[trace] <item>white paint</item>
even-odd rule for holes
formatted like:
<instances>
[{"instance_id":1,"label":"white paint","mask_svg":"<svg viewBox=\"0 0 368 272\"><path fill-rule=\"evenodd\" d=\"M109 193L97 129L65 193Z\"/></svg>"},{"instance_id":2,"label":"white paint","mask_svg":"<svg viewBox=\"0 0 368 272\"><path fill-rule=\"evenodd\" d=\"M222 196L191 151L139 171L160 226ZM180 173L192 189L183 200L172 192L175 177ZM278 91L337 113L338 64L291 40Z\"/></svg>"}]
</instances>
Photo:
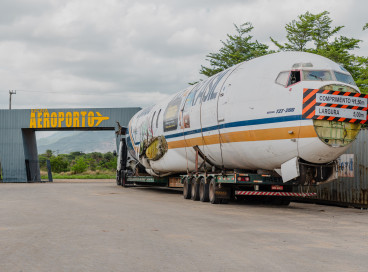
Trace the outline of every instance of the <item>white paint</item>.
<instances>
[{"instance_id":1,"label":"white paint","mask_svg":"<svg viewBox=\"0 0 368 272\"><path fill-rule=\"evenodd\" d=\"M296 157L282 164L281 165L281 175L284 183L300 176L299 167L299 162L297 157Z\"/></svg>"},{"instance_id":2,"label":"white paint","mask_svg":"<svg viewBox=\"0 0 368 272\"><path fill-rule=\"evenodd\" d=\"M342 154L338 159L338 176L341 177L354 177L354 154Z\"/></svg>"}]
</instances>

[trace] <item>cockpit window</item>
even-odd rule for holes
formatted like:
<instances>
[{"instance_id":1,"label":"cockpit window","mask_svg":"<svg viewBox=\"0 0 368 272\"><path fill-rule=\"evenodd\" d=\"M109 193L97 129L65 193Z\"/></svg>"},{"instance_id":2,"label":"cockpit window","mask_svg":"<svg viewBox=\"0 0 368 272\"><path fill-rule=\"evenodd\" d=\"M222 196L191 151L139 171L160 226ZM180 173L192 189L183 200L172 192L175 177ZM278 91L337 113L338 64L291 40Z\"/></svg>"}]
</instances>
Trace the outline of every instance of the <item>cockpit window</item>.
<instances>
[{"instance_id":1,"label":"cockpit window","mask_svg":"<svg viewBox=\"0 0 368 272\"><path fill-rule=\"evenodd\" d=\"M288 71L280 72L278 76L275 81L276 83L286 87L294 84L301 81L301 77L300 72L299 70L295 71Z\"/></svg>"},{"instance_id":2,"label":"cockpit window","mask_svg":"<svg viewBox=\"0 0 368 272\"><path fill-rule=\"evenodd\" d=\"M323 70L295 70L293 71L283 71L279 73L275 81L275 83L279 84L285 87L295 84L303 80L306 81L335 81L335 80L352 85L357 85L351 75L335 71Z\"/></svg>"},{"instance_id":3,"label":"cockpit window","mask_svg":"<svg viewBox=\"0 0 368 272\"><path fill-rule=\"evenodd\" d=\"M303 79L307 81L329 81L333 80L332 77L331 73L330 71L316 70L304 70L303 73Z\"/></svg>"},{"instance_id":4,"label":"cockpit window","mask_svg":"<svg viewBox=\"0 0 368 272\"><path fill-rule=\"evenodd\" d=\"M289 86L301 81L300 71L291 71L287 86Z\"/></svg>"},{"instance_id":5,"label":"cockpit window","mask_svg":"<svg viewBox=\"0 0 368 272\"><path fill-rule=\"evenodd\" d=\"M280 72L277 78L276 79L276 83L282 85L282 86L286 86L286 82L287 83L290 72L291 71L287 71L283 72Z\"/></svg>"},{"instance_id":6,"label":"cockpit window","mask_svg":"<svg viewBox=\"0 0 368 272\"><path fill-rule=\"evenodd\" d=\"M351 75L338 72L334 71L335 76L337 80L338 81L346 83L351 85L355 85L356 87L356 84L353 79Z\"/></svg>"}]
</instances>

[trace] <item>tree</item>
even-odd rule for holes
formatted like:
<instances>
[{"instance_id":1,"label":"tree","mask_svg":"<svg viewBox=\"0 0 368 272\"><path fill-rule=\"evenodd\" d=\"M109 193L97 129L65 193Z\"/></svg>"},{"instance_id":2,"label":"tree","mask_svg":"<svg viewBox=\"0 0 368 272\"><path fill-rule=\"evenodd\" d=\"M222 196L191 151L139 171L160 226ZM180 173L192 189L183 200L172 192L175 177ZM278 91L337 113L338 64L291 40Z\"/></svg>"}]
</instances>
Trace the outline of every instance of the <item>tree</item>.
<instances>
[{"instance_id":1,"label":"tree","mask_svg":"<svg viewBox=\"0 0 368 272\"><path fill-rule=\"evenodd\" d=\"M72 170L74 174L81 173L83 173L88 167L88 166L84 158L83 157L79 157L76 161L76 163L71 167L71 171Z\"/></svg>"},{"instance_id":2,"label":"tree","mask_svg":"<svg viewBox=\"0 0 368 272\"><path fill-rule=\"evenodd\" d=\"M200 74L205 75L209 77L232 66L241 62L246 61L270 53L268 50L268 46L257 41L252 41L253 37L249 34L254 28L250 22L248 22L238 26L234 24L237 34L233 35L227 34L227 41L221 41L223 46L218 53L209 53L206 60L210 62L210 67L201 66Z\"/></svg>"},{"instance_id":3,"label":"tree","mask_svg":"<svg viewBox=\"0 0 368 272\"><path fill-rule=\"evenodd\" d=\"M50 159L53 155L53 154L52 150L48 149L47 151L46 149L45 156L46 158Z\"/></svg>"},{"instance_id":4,"label":"tree","mask_svg":"<svg viewBox=\"0 0 368 272\"><path fill-rule=\"evenodd\" d=\"M343 36L336 37L336 35L344 26L331 27L332 20L329 16L329 12L325 11L318 14L312 14L308 12L302 15L298 16L298 20L294 20L285 26L287 43L283 44L276 41L271 37L271 41L282 51L304 51L324 56L340 64L351 73L361 91L364 92L368 92L367 72L367 66L368 58L356 56L349 51L359 48L358 44L362 41L354 38L350 38ZM368 28L368 24L366 24L363 29Z\"/></svg>"},{"instance_id":5,"label":"tree","mask_svg":"<svg viewBox=\"0 0 368 272\"><path fill-rule=\"evenodd\" d=\"M325 11L317 14L313 14L309 12L298 16L297 20L294 20L285 26L287 43L282 44L270 37L271 41L278 47L279 51L301 51L308 52L324 56L342 65L346 70L350 72L358 86L363 93L368 93L368 57L356 56L350 52L358 47L361 40L342 36L337 36L339 31L345 26L332 27L332 20L329 16L329 12ZM249 33L254 29L250 22L238 26L234 24L237 34L233 35L227 35L227 41L222 41L223 47L216 53L209 53L206 60L210 62L210 67L201 66L200 74L211 76L236 64L245 61L274 52L268 50L268 46L257 41L252 41L252 37ZM368 29L368 22L363 28L363 30Z\"/></svg>"},{"instance_id":6,"label":"tree","mask_svg":"<svg viewBox=\"0 0 368 272\"><path fill-rule=\"evenodd\" d=\"M52 157L50 160L51 168L53 172L57 173L64 172L68 171L68 168L69 164L67 160L61 156L56 156L58 157Z\"/></svg>"},{"instance_id":7,"label":"tree","mask_svg":"<svg viewBox=\"0 0 368 272\"><path fill-rule=\"evenodd\" d=\"M48 158L44 155L46 154L40 154L39 157L39 163L40 169L46 170L46 166Z\"/></svg>"},{"instance_id":8,"label":"tree","mask_svg":"<svg viewBox=\"0 0 368 272\"><path fill-rule=\"evenodd\" d=\"M332 20L328 17L329 12L325 11L315 15L308 12L302 15L297 16L299 20L294 20L290 23L285 26L286 32L286 39L289 41L283 45L274 40L275 39L270 38L273 43L282 50L293 51L310 51L312 48L307 48L307 44L311 42L315 45L314 49L318 50L322 48L327 44L329 39L343 28L343 26L340 26L332 28L331 26Z\"/></svg>"},{"instance_id":9,"label":"tree","mask_svg":"<svg viewBox=\"0 0 368 272\"><path fill-rule=\"evenodd\" d=\"M357 84L362 92L368 94L368 57L356 57L355 60L357 71L355 72L355 76L354 78Z\"/></svg>"},{"instance_id":10,"label":"tree","mask_svg":"<svg viewBox=\"0 0 368 272\"><path fill-rule=\"evenodd\" d=\"M368 57L357 57L356 60L358 63L358 74L357 78L355 78L356 81L358 86L360 86L361 90L366 93L368 94ZM368 24L367 22L363 28L363 30L364 30L368 29Z\"/></svg>"},{"instance_id":11,"label":"tree","mask_svg":"<svg viewBox=\"0 0 368 272\"><path fill-rule=\"evenodd\" d=\"M72 152L68 154L60 154L57 156L52 155L51 159L50 157L51 168L54 173L66 172L70 170L75 174L84 172L88 169L93 171L105 169L106 170L111 170L115 171L117 163L117 156L112 152L108 152L104 154L98 152L94 152L86 154L82 152ZM38 156L41 170L47 170L46 165L46 160L48 160L45 153Z\"/></svg>"}]
</instances>

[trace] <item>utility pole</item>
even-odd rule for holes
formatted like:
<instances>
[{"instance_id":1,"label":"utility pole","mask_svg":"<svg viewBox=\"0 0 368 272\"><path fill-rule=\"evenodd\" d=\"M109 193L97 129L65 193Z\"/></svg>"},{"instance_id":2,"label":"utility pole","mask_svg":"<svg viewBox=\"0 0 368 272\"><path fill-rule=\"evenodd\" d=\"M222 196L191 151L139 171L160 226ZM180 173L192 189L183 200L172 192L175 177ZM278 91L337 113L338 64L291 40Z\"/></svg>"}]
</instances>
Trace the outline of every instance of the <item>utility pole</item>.
<instances>
[{"instance_id":1,"label":"utility pole","mask_svg":"<svg viewBox=\"0 0 368 272\"><path fill-rule=\"evenodd\" d=\"M16 94L16 91L15 90L13 91L14 90L10 91L9 89L9 110L11 110L11 104L12 94Z\"/></svg>"}]
</instances>

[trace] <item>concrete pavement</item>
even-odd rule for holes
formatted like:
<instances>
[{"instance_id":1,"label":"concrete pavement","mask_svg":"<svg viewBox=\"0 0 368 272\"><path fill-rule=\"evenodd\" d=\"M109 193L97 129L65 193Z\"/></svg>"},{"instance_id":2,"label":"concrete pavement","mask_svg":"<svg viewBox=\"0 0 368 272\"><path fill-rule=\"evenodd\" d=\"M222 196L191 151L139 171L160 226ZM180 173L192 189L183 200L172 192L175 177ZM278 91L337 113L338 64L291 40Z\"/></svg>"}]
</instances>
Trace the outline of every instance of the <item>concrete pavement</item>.
<instances>
[{"instance_id":1,"label":"concrete pavement","mask_svg":"<svg viewBox=\"0 0 368 272\"><path fill-rule=\"evenodd\" d=\"M368 211L300 203L291 203L289 207L238 203L231 203L227 205L214 205L183 199L181 194L173 190L149 188L123 188L111 182L94 182L88 183L0 184L0 271L181 271L368 271Z\"/></svg>"}]
</instances>

